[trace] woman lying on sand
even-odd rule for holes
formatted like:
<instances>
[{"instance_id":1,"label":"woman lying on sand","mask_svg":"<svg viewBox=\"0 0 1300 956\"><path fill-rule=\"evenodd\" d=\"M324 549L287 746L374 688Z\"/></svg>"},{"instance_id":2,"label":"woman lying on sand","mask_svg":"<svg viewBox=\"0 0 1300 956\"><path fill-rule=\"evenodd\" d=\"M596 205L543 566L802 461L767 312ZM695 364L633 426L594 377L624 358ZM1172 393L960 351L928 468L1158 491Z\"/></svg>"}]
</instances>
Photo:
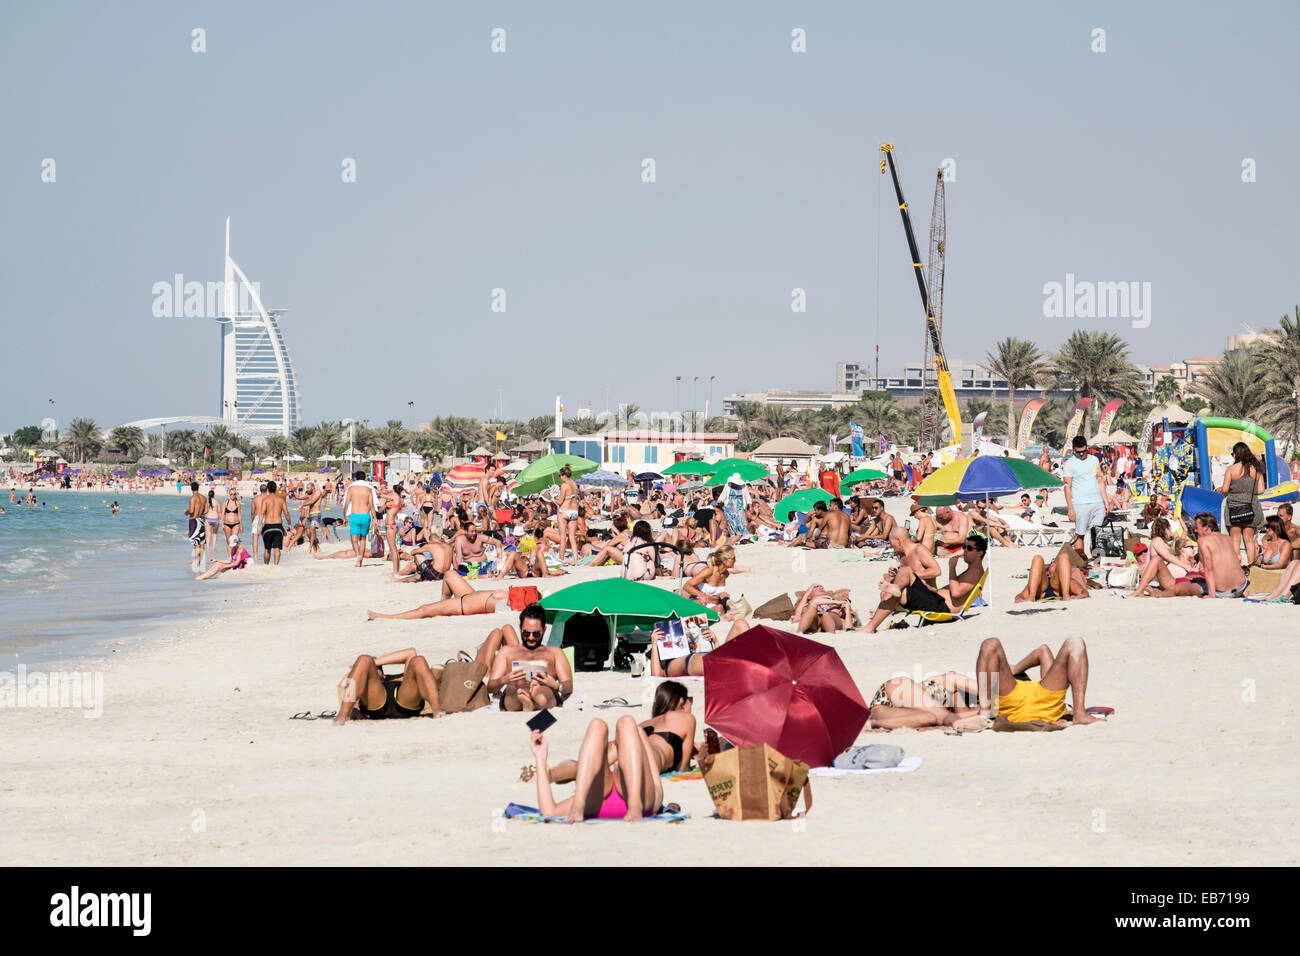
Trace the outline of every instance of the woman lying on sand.
<instances>
[{"instance_id":1,"label":"woman lying on sand","mask_svg":"<svg viewBox=\"0 0 1300 956\"><path fill-rule=\"evenodd\" d=\"M791 620L799 633L808 634L823 632L830 633L855 627L858 623L850 598L850 590L846 588L830 592L819 584L813 584L805 591L795 592L797 600Z\"/></svg>"},{"instance_id":2,"label":"woman lying on sand","mask_svg":"<svg viewBox=\"0 0 1300 956\"><path fill-rule=\"evenodd\" d=\"M958 730L982 728L988 723L978 716L978 687L975 679L955 672L918 683L906 677L893 678L883 683L870 702L870 728L878 730L889 730L897 728L952 727ZM1039 663L1041 648L1021 665ZM1023 671L1024 666L1017 666L1017 672ZM1052 659L1048 651L1048 667Z\"/></svg>"},{"instance_id":3,"label":"woman lying on sand","mask_svg":"<svg viewBox=\"0 0 1300 956\"><path fill-rule=\"evenodd\" d=\"M500 589L477 591L470 587L457 571L448 569L443 576L444 591L449 589L453 596L442 600L422 605L411 610L395 614L385 614L370 610L366 611L368 620L385 619L419 619L446 616L462 616L497 613L509 609L509 593L507 589Z\"/></svg>"},{"instance_id":4,"label":"woman lying on sand","mask_svg":"<svg viewBox=\"0 0 1300 956\"><path fill-rule=\"evenodd\" d=\"M588 726L576 763L574 796L556 802L552 792L551 771L547 763L548 745L541 731L533 731L530 744L536 763L538 806L542 814L549 817L566 816L566 822L575 823L591 818L639 821L647 814L654 815L662 808L663 795L657 759L658 750L651 748L648 737L630 715L624 715L617 721L614 741L617 748L618 760L611 769L608 758L609 730L604 720L596 718Z\"/></svg>"}]
</instances>

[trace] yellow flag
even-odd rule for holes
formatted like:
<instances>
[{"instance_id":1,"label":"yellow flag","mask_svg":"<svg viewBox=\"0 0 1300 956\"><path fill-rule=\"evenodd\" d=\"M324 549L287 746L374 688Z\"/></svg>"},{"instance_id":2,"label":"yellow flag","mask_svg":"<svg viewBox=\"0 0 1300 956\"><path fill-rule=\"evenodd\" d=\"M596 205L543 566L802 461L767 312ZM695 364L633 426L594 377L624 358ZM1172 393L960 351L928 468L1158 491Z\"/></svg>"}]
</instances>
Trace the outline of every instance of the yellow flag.
<instances>
[{"instance_id":1,"label":"yellow flag","mask_svg":"<svg viewBox=\"0 0 1300 956\"><path fill-rule=\"evenodd\" d=\"M496 431L495 436L497 441L505 441L507 438L506 434L500 431Z\"/></svg>"}]
</instances>

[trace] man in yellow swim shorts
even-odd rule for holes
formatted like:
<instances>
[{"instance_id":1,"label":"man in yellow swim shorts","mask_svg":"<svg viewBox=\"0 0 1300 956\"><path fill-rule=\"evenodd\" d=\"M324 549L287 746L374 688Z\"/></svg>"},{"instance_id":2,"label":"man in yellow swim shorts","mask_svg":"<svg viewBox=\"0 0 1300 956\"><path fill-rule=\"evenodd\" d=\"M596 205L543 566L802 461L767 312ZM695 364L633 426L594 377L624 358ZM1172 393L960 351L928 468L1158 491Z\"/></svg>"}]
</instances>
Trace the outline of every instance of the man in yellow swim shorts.
<instances>
[{"instance_id":1,"label":"man in yellow swim shorts","mask_svg":"<svg viewBox=\"0 0 1300 956\"><path fill-rule=\"evenodd\" d=\"M1040 719L1049 723L1058 721L1064 716L1066 689L1072 690L1074 725L1090 724L1098 719L1087 713L1085 699L1089 665L1085 643L1081 637L1069 637L1054 656L1047 645L1042 645L1012 670L1001 641L991 637L982 643L977 660L980 716L990 716L992 694L997 696L997 713L1015 724ZM1034 666L1039 667L1041 676L1036 682L1016 677Z\"/></svg>"}]
</instances>

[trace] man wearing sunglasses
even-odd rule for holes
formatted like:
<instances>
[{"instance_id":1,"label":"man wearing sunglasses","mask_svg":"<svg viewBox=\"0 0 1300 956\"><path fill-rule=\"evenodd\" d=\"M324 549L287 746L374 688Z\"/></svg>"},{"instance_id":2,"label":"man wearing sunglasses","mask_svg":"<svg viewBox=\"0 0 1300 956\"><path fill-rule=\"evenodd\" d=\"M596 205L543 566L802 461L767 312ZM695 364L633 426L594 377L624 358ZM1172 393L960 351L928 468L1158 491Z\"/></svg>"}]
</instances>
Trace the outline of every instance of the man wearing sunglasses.
<instances>
[{"instance_id":1,"label":"man wearing sunglasses","mask_svg":"<svg viewBox=\"0 0 1300 956\"><path fill-rule=\"evenodd\" d=\"M561 648L544 646L545 630L545 612L540 604L533 603L520 613L520 628L518 637L510 624L493 633L484 648L479 651L480 661L486 656L491 662L487 680L488 694L500 694L500 709L510 711L532 711L561 705L574 689L572 671ZM494 641L500 650L490 647Z\"/></svg>"},{"instance_id":2,"label":"man wearing sunglasses","mask_svg":"<svg viewBox=\"0 0 1300 956\"><path fill-rule=\"evenodd\" d=\"M1113 508L1115 504L1103 490L1100 464L1097 458L1089 454L1086 439L1081 435L1076 435L1072 441L1073 453L1062 462L1062 476L1069 518L1074 523L1076 532L1083 540L1085 550L1091 546L1090 528L1101 525L1108 507Z\"/></svg>"}]
</instances>

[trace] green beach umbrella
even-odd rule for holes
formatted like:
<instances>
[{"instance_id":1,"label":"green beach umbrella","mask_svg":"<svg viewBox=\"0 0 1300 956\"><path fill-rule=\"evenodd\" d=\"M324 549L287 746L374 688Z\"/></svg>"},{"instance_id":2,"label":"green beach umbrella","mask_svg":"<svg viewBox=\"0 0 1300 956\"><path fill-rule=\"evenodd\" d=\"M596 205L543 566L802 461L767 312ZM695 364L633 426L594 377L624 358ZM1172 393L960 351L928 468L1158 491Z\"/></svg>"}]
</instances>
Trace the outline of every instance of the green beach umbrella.
<instances>
[{"instance_id":1,"label":"green beach umbrella","mask_svg":"<svg viewBox=\"0 0 1300 956\"><path fill-rule=\"evenodd\" d=\"M597 470L599 464L586 458L565 454L551 454L538 459L530 464L519 473L516 479L517 485L511 489L514 494L521 496L536 494L560 482L559 472L564 465L570 465L573 478Z\"/></svg>"},{"instance_id":2,"label":"green beach umbrella","mask_svg":"<svg viewBox=\"0 0 1300 956\"><path fill-rule=\"evenodd\" d=\"M684 459L668 467L660 473L666 476L675 475L700 476L713 474L713 466L707 465L700 461L688 459Z\"/></svg>"},{"instance_id":3,"label":"green beach umbrella","mask_svg":"<svg viewBox=\"0 0 1300 956\"><path fill-rule=\"evenodd\" d=\"M793 512L810 512L817 501L829 502L833 497L830 493L819 487L814 487L794 492L781 500L773 509L774 515L779 522L790 522Z\"/></svg>"},{"instance_id":4,"label":"green beach umbrella","mask_svg":"<svg viewBox=\"0 0 1300 956\"><path fill-rule=\"evenodd\" d=\"M841 483L841 487L846 487L861 483L869 482L884 479L888 477L883 471L871 468L863 468L852 472L840 479Z\"/></svg>"},{"instance_id":5,"label":"green beach umbrella","mask_svg":"<svg viewBox=\"0 0 1300 956\"><path fill-rule=\"evenodd\" d=\"M719 619L718 613L665 589L620 578L611 578L582 583L560 590L540 601L547 614L547 622L554 622L556 614L566 612L590 614L597 613L613 618L615 629L622 625L649 626L672 617L683 618L704 614L711 623Z\"/></svg>"},{"instance_id":6,"label":"green beach umbrella","mask_svg":"<svg viewBox=\"0 0 1300 956\"><path fill-rule=\"evenodd\" d=\"M752 460L735 458L730 458L719 461L713 465L712 477L706 482L707 486L721 486L734 474L739 474L743 481L750 482L769 477L769 472L766 466Z\"/></svg>"}]
</instances>

